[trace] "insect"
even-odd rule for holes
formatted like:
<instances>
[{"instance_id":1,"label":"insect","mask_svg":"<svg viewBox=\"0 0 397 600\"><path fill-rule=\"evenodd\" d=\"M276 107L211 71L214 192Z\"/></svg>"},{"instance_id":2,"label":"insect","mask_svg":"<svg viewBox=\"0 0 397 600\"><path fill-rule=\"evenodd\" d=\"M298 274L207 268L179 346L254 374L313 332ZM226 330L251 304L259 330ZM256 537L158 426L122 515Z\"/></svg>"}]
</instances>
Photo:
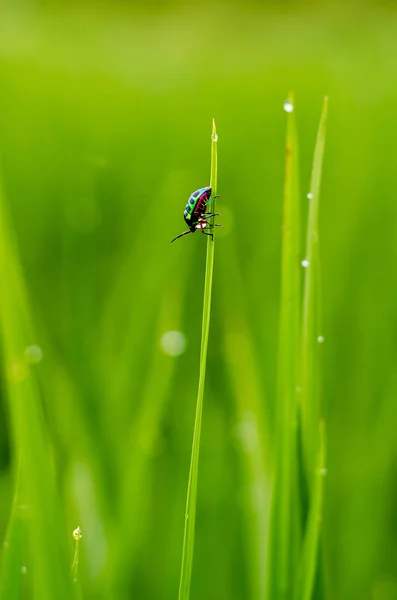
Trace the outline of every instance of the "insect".
<instances>
[{"instance_id":1,"label":"insect","mask_svg":"<svg viewBox=\"0 0 397 600\"><path fill-rule=\"evenodd\" d=\"M194 191L190 196L184 212L184 218L189 228L188 230L182 233L171 240L171 243L177 239L195 231L199 230L203 233L211 236L213 241L213 233L205 230L213 228L208 219L220 214L207 211L207 207L217 196L211 197L212 191L212 187L208 186ZM220 226L219 224L215 224L215 226Z\"/></svg>"}]
</instances>

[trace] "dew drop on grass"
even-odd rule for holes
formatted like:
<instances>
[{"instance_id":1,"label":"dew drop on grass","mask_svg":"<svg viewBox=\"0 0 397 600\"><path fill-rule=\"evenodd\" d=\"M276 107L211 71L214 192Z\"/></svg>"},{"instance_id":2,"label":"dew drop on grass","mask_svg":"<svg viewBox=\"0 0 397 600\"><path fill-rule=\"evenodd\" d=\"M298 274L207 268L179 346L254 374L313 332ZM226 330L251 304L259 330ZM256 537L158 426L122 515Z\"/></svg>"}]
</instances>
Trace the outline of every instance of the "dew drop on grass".
<instances>
[{"instance_id":1,"label":"dew drop on grass","mask_svg":"<svg viewBox=\"0 0 397 600\"><path fill-rule=\"evenodd\" d=\"M327 473L327 468L323 467L320 472L322 476L325 476Z\"/></svg>"},{"instance_id":2,"label":"dew drop on grass","mask_svg":"<svg viewBox=\"0 0 397 600\"><path fill-rule=\"evenodd\" d=\"M21 573L24 575L26 575L27 571L27 567L26 566L22 566L21 569Z\"/></svg>"},{"instance_id":3,"label":"dew drop on grass","mask_svg":"<svg viewBox=\"0 0 397 600\"><path fill-rule=\"evenodd\" d=\"M37 345L31 345L26 348L24 354L26 361L31 364L36 364L40 363L43 357L43 353L41 348Z\"/></svg>"},{"instance_id":4,"label":"dew drop on grass","mask_svg":"<svg viewBox=\"0 0 397 600\"><path fill-rule=\"evenodd\" d=\"M310 201L313 197L313 195L310 191L307 195L307 197Z\"/></svg>"},{"instance_id":5,"label":"dew drop on grass","mask_svg":"<svg viewBox=\"0 0 397 600\"><path fill-rule=\"evenodd\" d=\"M294 106L290 99L288 99L284 102L283 106L284 110L288 113L289 113L293 112L294 108Z\"/></svg>"},{"instance_id":6,"label":"dew drop on grass","mask_svg":"<svg viewBox=\"0 0 397 600\"><path fill-rule=\"evenodd\" d=\"M301 261L301 265L305 268L309 267L309 260L305 259Z\"/></svg>"},{"instance_id":7,"label":"dew drop on grass","mask_svg":"<svg viewBox=\"0 0 397 600\"><path fill-rule=\"evenodd\" d=\"M216 134L211 136L212 140L212 141L217 142L218 140L218 135Z\"/></svg>"},{"instance_id":8,"label":"dew drop on grass","mask_svg":"<svg viewBox=\"0 0 397 600\"><path fill-rule=\"evenodd\" d=\"M323 343L324 341L324 337L321 335L319 335L317 339L318 343Z\"/></svg>"},{"instance_id":9,"label":"dew drop on grass","mask_svg":"<svg viewBox=\"0 0 397 600\"><path fill-rule=\"evenodd\" d=\"M186 339L183 333L176 331L171 330L163 334L160 341L161 347L164 353L173 356L177 356L182 355L186 348Z\"/></svg>"},{"instance_id":10,"label":"dew drop on grass","mask_svg":"<svg viewBox=\"0 0 397 600\"><path fill-rule=\"evenodd\" d=\"M79 526L73 531L73 538L77 541L79 541L82 537L82 532Z\"/></svg>"}]
</instances>

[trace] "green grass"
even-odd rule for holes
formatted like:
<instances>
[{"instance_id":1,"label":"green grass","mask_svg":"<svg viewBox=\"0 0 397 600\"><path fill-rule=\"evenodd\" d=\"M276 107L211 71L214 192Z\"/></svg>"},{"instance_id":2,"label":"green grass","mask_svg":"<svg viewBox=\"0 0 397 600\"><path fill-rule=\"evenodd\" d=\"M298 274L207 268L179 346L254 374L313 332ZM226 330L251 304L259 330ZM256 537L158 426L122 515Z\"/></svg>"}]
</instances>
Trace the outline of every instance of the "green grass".
<instances>
[{"instance_id":1,"label":"green grass","mask_svg":"<svg viewBox=\"0 0 397 600\"><path fill-rule=\"evenodd\" d=\"M320 262L318 248L318 212L327 109L327 99L325 99L314 155L309 201L306 254L302 253L300 230L301 215L300 202L298 149L294 99L291 95L285 105L287 112L287 135L282 235L281 288L278 375L278 395L277 399L274 460L274 482L271 502L267 594L269 600L291 598L311 600L316 572L322 501L322 470L324 466L324 433L319 438L321 409L321 376L319 359L318 324L321 320L319 304L320 290ZM301 300L301 271L303 267L305 271L303 290L303 304Z\"/></svg>"},{"instance_id":2,"label":"green grass","mask_svg":"<svg viewBox=\"0 0 397 600\"><path fill-rule=\"evenodd\" d=\"M396 596L395 458L397 453L395 397L397 257L394 146L397 93L396 10L392 7L361 7L359 20L349 10L296 3L287 5L118 5L104 1L99 4L9 3L0 9L0 156L3 183L0 240L0 531L7 544L0 548L0 587L2 598L54 598L175 600L179 587L187 482L197 393L207 241L203 234L190 235L171 245L170 240L183 229L183 208L192 190L208 184L208 125L215 114L220 135L218 220L207 362L190 598L264 599L268 587L295 600L371 599ZM306 193L316 194L316 175L309 187L320 105L326 92L331 100L319 196L309 202ZM169 354L162 341L169 331L176 331L187 344L180 355ZM73 585L74 529L79 525L84 533L79 546L78 585ZM42 362L29 364L24 350L34 344L43 350ZM282 106L289 88L296 92L296 111L287 115ZM282 230L284 201L294 212L287 215L295 230ZM295 370L306 380L295 398L293 386ZM321 235L321 283L318 272L316 229ZM285 162L286 119L291 154ZM313 216L306 245L309 208ZM300 265L312 251L309 268Z\"/></svg>"},{"instance_id":3,"label":"green grass","mask_svg":"<svg viewBox=\"0 0 397 600\"><path fill-rule=\"evenodd\" d=\"M300 534L299 530L300 512L297 485L297 465L296 461L297 439L297 394L299 366L300 314L300 276L301 270L300 259L301 255L300 240L300 196L298 174L298 155L294 100L291 95L286 105L293 109L287 113L287 130L282 240L280 320L279 334L278 390L277 399L274 459L274 478L271 505L267 591L267 598L277 600L289 597L294 586L294 566L300 542Z\"/></svg>"},{"instance_id":4,"label":"green grass","mask_svg":"<svg viewBox=\"0 0 397 600\"><path fill-rule=\"evenodd\" d=\"M207 358L211 308L211 302L214 262L215 235L213 232L213 238L208 235L204 291L202 330L199 370L199 380L191 459L189 474L185 516L185 527L183 541L181 573L179 591L179 600L188 600L190 596L190 588L193 564L194 542L196 522L196 513L199 457L201 430ZM215 121L213 120L212 132L210 185L213 196L217 196L218 162L217 150L218 138L216 130ZM211 210L215 213L215 199L211 204ZM211 224L215 233L214 217L211 217Z\"/></svg>"},{"instance_id":5,"label":"green grass","mask_svg":"<svg viewBox=\"0 0 397 600\"><path fill-rule=\"evenodd\" d=\"M321 398L321 382L319 378L319 359L321 340L323 340L321 306L321 276L319 252L319 200L327 116L328 98L325 98L316 142L310 188L310 197L305 256L308 266L305 270L303 297L302 338L301 358L302 362L300 379L301 387L302 436L304 461L309 490L311 486L311 478L317 459L319 440L319 422L323 412Z\"/></svg>"}]
</instances>

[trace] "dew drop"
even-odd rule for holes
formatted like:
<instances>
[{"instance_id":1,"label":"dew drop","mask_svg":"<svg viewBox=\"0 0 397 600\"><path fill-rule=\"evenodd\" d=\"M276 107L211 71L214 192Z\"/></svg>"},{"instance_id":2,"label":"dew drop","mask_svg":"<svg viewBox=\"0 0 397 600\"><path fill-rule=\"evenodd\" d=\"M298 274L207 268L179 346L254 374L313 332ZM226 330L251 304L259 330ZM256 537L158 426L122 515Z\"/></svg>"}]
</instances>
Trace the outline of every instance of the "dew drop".
<instances>
[{"instance_id":1,"label":"dew drop","mask_svg":"<svg viewBox=\"0 0 397 600\"><path fill-rule=\"evenodd\" d=\"M305 268L309 267L309 260L305 259L301 261L301 265Z\"/></svg>"},{"instance_id":2,"label":"dew drop","mask_svg":"<svg viewBox=\"0 0 397 600\"><path fill-rule=\"evenodd\" d=\"M283 106L284 110L288 113L289 113L293 112L294 108L294 106L291 100L289 99L288 99L284 102Z\"/></svg>"},{"instance_id":3,"label":"dew drop","mask_svg":"<svg viewBox=\"0 0 397 600\"><path fill-rule=\"evenodd\" d=\"M325 476L327 473L327 468L323 467L324 468L321 468L320 472L322 476Z\"/></svg>"},{"instance_id":4,"label":"dew drop","mask_svg":"<svg viewBox=\"0 0 397 600\"><path fill-rule=\"evenodd\" d=\"M217 142L218 140L218 136L215 132L215 134L212 134L211 139L212 137L212 141Z\"/></svg>"},{"instance_id":5,"label":"dew drop","mask_svg":"<svg viewBox=\"0 0 397 600\"><path fill-rule=\"evenodd\" d=\"M76 541L79 541L82 537L82 532L79 526L73 531L73 536Z\"/></svg>"},{"instance_id":6,"label":"dew drop","mask_svg":"<svg viewBox=\"0 0 397 600\"><path fill-rule=\"evenodd\" d=\"M310 201L313 197L313 195L310 191L307 195L307 197Z\"/></svg>"},{"instance_id":7,"label":"dew drop","mask_svg":"<svg viewBox=\"0 0 397 600\"><path fill-rule=\"evenodd\" d=\"M319 335L317 339L318 343L323 343L324 341L324 336L320 335Z\"/></svg>"},{"instance_id":8,"label":"dew drop","mask_svg":"<svg viewBox=\"0 0 397 600\"><path fill-rule=\"evenodd\" d=\"M27 571L27 567L26 566L22 566L21 569L21 573L24 575L26 575Z\"/></svg>"},{"instance_id":9,"label":"dew drop","mask_svg":"<svg viewBox=\"0 0 397 600\"><path fill-rule=\"evenodd\" d=\"M43 353L41 348L37 345L31 345L26 348L24 354L26 361L31 364L36 364L40 363L43 357Z\"/></svg>"},{"instance_id":10,"label":"dew drop","mask_svg":"<svg viewBox=\"0 0 397 600\"><path fill-rule=\"evenodd\" d=\"M173 356L178 356L184 353L186 346L186 339L184 334L178 331L172 331L172 330L163 334L160 341L161 347L164 353Z\"/></svg>"}]
</instances>

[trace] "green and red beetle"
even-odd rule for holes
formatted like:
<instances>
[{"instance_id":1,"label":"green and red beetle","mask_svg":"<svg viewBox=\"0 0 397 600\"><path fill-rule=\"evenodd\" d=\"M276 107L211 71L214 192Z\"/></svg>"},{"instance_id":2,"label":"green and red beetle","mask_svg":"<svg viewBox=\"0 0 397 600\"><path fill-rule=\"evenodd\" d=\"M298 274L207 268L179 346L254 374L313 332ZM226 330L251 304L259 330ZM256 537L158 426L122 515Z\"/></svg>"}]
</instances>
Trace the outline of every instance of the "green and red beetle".
<instances>
[{"instance_id":1,"label":"green and red beetle","mask_svg":"<svg viewBox=\"0 0 397 600\"><path fill-rule=\"evenodd\" d=\"M184 218L189 228L189 229L171 240L171 243L177 239L195 231L199 230L203 233L211 236L213 241L213 232L204 230L213 228L208 219L217 215L220 213L207 212L207 207L217 196L211 197L212 191L212 187L208 186L194 191L190 196L184 212ZM219 224L215 224L215 226L220 226Z\"/></svg>"}]
</instances>

